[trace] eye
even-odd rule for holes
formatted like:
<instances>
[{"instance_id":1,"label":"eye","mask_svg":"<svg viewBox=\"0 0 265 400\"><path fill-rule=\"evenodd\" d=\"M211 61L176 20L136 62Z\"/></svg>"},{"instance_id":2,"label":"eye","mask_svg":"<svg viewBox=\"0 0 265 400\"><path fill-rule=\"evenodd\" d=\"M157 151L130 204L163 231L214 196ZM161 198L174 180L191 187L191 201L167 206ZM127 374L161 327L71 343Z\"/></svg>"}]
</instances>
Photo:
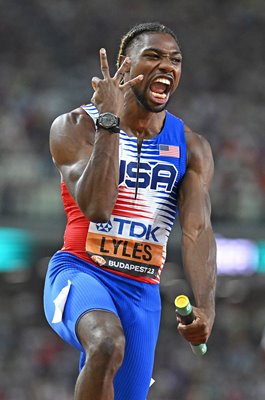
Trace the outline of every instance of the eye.
<instances>
[{"instance_id":1,"label":"eye","mask_svg":"<svg viewBox=\"0 0 265 400\"><path fill-rule=\"evenodd\" d=\"M146 52L145 57L153 59L159 59L159 55L155 53L147 53Z\"/></svg>"},{"instance_id":2,"label":"eye","mask_svg":"<svg viewBox=\"0 0 265 400\"><path fill-rule=\"evenodd\" d=\"M171 61L174 65L177 65L181 63L182 59L181 57L173 57L172 56Z\"/></svg>"}]
</instances>

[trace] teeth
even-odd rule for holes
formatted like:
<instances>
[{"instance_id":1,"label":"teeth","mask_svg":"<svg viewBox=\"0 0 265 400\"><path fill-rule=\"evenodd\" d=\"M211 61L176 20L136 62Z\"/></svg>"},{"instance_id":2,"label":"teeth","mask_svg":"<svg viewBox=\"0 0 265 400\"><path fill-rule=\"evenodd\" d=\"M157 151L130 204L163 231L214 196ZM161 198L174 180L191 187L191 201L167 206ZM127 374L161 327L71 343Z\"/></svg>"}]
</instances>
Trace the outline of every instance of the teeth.
<instances>
[{"instance_id":1,"label":"teeth","mask_svg":"<svg viewBox=\"0 0 265 400\"><path fill-rule=\"evenodd\" d=\"M151 92L153 96L159 98L164 99L168 96L164 93L158 93L151 91Z\"/></svg>"},{"instance_id":2,"label":"teeth","mask_svg":"<svg viewBox=\"0 0 265 400\"><path fill-rule=\"evenodd\" d=\"M170 85L170 81L168 79L164 78L159 78L157 79L153 82L157 82L162 83L168 85Z\"/></svg>"}]
</instances>

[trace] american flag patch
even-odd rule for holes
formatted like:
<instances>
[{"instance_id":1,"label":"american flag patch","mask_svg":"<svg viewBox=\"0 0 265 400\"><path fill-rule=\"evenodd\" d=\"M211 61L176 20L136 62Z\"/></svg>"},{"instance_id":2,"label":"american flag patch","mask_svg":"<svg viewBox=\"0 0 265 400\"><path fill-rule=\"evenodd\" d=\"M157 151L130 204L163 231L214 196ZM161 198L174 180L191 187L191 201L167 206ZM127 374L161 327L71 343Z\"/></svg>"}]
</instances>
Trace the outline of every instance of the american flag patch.
<instances>
[{"instance_id":1,"label":"american flag patch","mask_svg":"<svg viewBox=\"0 0 265 400\"><path fill-rule=\"evenodd\" d=\"M179 146L169 145L160 144L159 150L159 154L162 156L171 157L179 158L180 156Z\"/></svg>"}]
</instances>

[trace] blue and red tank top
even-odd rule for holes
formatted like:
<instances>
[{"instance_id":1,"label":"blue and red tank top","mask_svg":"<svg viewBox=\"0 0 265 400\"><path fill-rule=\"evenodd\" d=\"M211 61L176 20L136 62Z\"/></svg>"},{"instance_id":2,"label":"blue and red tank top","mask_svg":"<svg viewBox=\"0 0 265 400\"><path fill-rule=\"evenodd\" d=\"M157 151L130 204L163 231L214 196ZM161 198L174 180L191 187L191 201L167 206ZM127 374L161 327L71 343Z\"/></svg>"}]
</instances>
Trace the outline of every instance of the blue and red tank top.
<instances>
[{"instance_id":1,"label":"blue and red tank top","mask_svg":"<svg viewBox=\"0 0 265 400\"><path fill-rule=\"evenodd\" d=\"M140 155L138 149L136 137L132 137L121 131L119 135L120 144L119 148L120 170L118 197L109 221L105 223L94 223L89 221L80 210L69 192L64 182L61 183L62 198L67 219L67 223L64 236L64 245L61 250L69 252L105 270L139 281L156 284L160 282L160 277L166 258L166 250L168 238L178 211L178 187L185 173L186 167L186 145L183 121L166 111L164 126L158 135L150 139L143 139ZM82 107L95 121L99 113L94 105L90 104Z\"/></svg>"}]
</instances>

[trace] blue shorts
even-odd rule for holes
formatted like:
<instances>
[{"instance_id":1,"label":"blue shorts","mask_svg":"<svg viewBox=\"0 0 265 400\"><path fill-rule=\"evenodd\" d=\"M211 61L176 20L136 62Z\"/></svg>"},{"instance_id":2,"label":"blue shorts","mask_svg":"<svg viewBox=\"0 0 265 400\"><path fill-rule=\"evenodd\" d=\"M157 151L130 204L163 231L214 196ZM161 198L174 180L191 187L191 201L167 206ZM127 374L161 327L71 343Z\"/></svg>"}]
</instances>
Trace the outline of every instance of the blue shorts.
<instances>
[{"instance_id":1,"label":"blue shorts","mask_svg":"<svg viewBox=\"0 0 265 400\"><path fill-rule=\"evenodd\" d=\"M48 322L61 338L76 348L81 352L80 359L80 369L84 366L85 352L76 334L76 324L81 315L90 310L103 310L112 312L120 319L126 340L125 355L122 365L115 377L114 386L115 400L146 400L152 375L155 349L159 330L161 307L159 284L151 284L139 282L135 280L117 275L94 266L83 260L67 252L57 252L50 260L46 277L44 291L44 310Z\"/></svg>"}]
</instances>

